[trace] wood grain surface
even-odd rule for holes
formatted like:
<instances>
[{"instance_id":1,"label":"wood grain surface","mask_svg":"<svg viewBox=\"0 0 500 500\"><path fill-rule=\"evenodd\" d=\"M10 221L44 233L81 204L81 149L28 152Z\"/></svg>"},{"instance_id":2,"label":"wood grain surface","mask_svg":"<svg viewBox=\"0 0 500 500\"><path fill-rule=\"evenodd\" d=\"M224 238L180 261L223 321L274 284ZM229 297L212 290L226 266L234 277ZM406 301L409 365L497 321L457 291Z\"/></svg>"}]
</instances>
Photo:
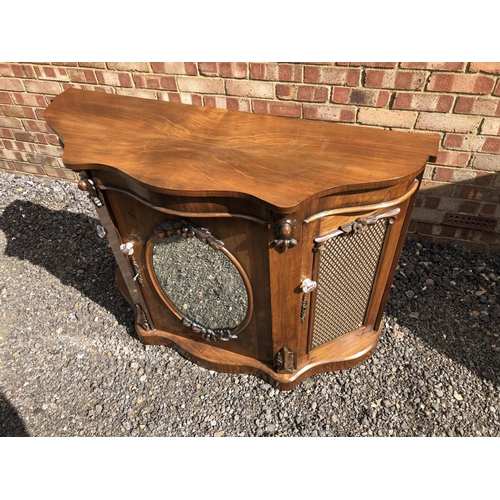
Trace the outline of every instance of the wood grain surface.
<instances>
[{"instance_id":1,"label":"wood grain surface","mask_svg":"<svg viewBox=\"0 0 500 500\"><path fill-rule=\"evenodd\" d=\"M116 169L154 190L166 194L240 197L257 201L274 210L284 213L296 210L299 204L308 198L357 189L369 189L391 185L416 174L429 157L437 155L438 135L389 131L372 128L237 112L74 89L69 89L54 99L45 112L46 121L66 145L62 161L75 171L100 165Z\"/></svg>"}]
</instances>

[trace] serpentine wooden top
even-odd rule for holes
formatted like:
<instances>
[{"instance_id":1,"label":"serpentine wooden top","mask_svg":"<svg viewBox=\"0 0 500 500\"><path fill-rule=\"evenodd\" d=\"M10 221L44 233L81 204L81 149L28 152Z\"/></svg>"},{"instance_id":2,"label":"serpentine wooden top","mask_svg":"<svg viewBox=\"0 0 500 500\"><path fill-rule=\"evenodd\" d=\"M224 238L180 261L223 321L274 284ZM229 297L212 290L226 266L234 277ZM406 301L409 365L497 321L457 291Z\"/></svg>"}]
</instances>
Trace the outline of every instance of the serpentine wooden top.
<instances>
[{"instance_id":1,"label":"serpentine wooden top","mask_svg":"<svg viewBox=\"0 0 500 500\"><path fill-rule=\"evenodd\" d=\"M64 143L63 161L67 167L76 171L100 168L116 169L154 191L167 194L193 196L227 196L251 199L280 212L290 212L306 199L340 192L389 186L406 179L410 180L420 174L429 158L437 155L439 136L435 134L401 132L349 125L237 112L74 89L70 89L57 96L45 112L46 121Z\"/></svg>"}]
</instances>

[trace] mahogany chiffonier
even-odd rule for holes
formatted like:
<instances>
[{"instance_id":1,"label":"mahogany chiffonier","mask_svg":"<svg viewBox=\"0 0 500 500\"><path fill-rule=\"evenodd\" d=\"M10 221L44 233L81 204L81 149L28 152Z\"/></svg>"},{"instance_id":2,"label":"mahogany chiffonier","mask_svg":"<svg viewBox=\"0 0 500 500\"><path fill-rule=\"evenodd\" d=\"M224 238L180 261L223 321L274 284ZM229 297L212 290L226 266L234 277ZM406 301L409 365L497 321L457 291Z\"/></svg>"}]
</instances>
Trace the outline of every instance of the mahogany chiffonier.
<instances>
[{"instance_id":1,"label":"mahogany chiffonier","mask_svg":"<svg viewBox=\"0 0 500 500\"><path fill-rule=\"evenodd\" d=\"M237 112L71 89L56 97L45 112L46 120L62 141L64 165L81 174L80 188L88 193L101 220L98 230L107 237L118 263L117 286L133 309L137 334L143 343L168 345L198 364L220 372L257 374L285 391L304 379L316 373L349 368L367 359L375 349L381 330L381 319L426 162L435 160L440 136Z\"/></svg>"}]
</instances>

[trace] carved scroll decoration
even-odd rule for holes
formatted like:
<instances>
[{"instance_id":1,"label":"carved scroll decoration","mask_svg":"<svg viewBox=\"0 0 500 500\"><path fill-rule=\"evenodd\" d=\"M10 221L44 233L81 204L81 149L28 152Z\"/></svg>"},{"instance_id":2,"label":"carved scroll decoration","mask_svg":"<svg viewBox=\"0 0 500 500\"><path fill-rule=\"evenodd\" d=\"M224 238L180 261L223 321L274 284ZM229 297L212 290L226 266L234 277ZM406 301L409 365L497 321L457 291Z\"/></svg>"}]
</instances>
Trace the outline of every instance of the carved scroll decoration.
<instances>
[{"instance_id":1,"label":"carved scroll decoration","mask_svg":"<svg viewBox=\"0 0 500 500\"><path fill-rule=\"evenodd\" d=\"M196 237L201 241L208 244L216 250L220 250L224 247L224 243L213 236L208 229L196 226L184 220L179 220L177 221L164 221L153 231L156 233L165 233L167 237L179 236L184 239Z\"/></svg>"},{"instance_id":2,"label":"carved scroll decoration","mask_svg":"<svg viewBox=\"0 0 500 500\"><path fill-rule=\"evenodd\" d=\"M205 328L199 325L184 317L182 319L184 326L190 328L193 332L201 334L202 338L209 341L214 341L218 340L227 341L238 338L237 334L233 333L232 329L211 329Z\"/></svg>"},{"instance_id":3,"label":"carved scroll decoration","mask_svg":"<svg viewBox=\"0 0 500 500\"><path fill-rule=\"evenodd\" d=\"M369 229L369 227L377 223L381 219L388 219L389 224L394 224L396 215L400 212L401 208L397 207L382 213L374 214L365 218L358 218L351 222L344 224L334 231L322 236L318 237L314 240L316 244L314 250L317 251L321 251L324 244L333 237L345 234L359 234Z\"/></svg>"},{"instance_id":4,"label":"carved scroll decoration","mask_svg":"<svg viewBox=\"0 0 500 500\"><path fill-rule=\"evenodd\" d=\"M151 329L145 313L140 304L135 304L136 310L136 315L138 324L146 331L150 331Z\"/></svg>"},{"instance_id":5,"label":"carved scroll decoration","mask_svg":"<svg viewBox=\"0 0 500 500\"><path fill-rule=\"evenodd\" d=\"M301 323L304 323L306 315L307 309L307 295L304 293L303 293L301 305L300 316Z\"/></svg>"},{"instance_id":6,"label":"carved scroll decoration","mask_svg":"<svg viewBox=\"0 0 500 500\"><path fill-rule=\"evenodd\" d=\"M144 284L140 270L140 268L137 262L134 257L130 257L132 265L136 274L133 278L133 280L138 282L141 286L142 287L144 287Z\"/></svg>"}]
</instances>

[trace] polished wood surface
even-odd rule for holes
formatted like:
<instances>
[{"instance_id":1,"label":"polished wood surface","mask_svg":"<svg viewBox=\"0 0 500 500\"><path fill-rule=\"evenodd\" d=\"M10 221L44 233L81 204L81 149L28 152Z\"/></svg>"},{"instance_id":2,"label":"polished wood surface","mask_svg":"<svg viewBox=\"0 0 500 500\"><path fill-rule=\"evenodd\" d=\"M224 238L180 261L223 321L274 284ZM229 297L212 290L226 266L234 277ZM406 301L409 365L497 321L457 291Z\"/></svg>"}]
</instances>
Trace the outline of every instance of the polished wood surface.
<instances>
[{"instance_id":1,"label":"polished wood surface","mask_svg":"<svg viewBox=\"0 0 500 500\"><path fill-rule=\"evenodd\" d=\"M351 190L371 189L395 184L415 175L431 156L437 156L437 135L386 131L379 129L246 113L135 98L104 93L70 89L55 98L45 113L46 120L65 144L63 162L73 170L92 169L96 165L117 169L150 189L166 194L239 197L257 201L274 210L284 213L296 210L301 203L310 198Z\"/></svg>"},{"instance_id":2,"label":"polished wood surface","mask_svg":"<svg viewBox=\"0 0 500 500\"><path fill-rule=\"evenodd\" d=\"M76 90L69 90L58 96L46 111L47 121L64 143L63 161L67 167L85 174L81 186L90 192L120 266L117 276L118 287L135 312L137 334L143 343L168 345L200 365L223 372L256 374L285 391L315 373L352 367L371 355L380 336L382 315L427 160L437 155L438 135L388 131L364 127L264 116ZM210 342L185 325L159 287L152 267L152 248L155 242L154 229L166 220L182 220L207 229L221 241L241 272L253 298L252 309L234 340ZM377 216L389 210L394 212L379 256L362 327L313 349L310 344L315 318L316 291L310 292L305 299L300 283L307 278L317 280L321 241L357 219ZM124 242L133 245L134 255L123 255L117 247Z\"/></svg>"}]
</instances>

